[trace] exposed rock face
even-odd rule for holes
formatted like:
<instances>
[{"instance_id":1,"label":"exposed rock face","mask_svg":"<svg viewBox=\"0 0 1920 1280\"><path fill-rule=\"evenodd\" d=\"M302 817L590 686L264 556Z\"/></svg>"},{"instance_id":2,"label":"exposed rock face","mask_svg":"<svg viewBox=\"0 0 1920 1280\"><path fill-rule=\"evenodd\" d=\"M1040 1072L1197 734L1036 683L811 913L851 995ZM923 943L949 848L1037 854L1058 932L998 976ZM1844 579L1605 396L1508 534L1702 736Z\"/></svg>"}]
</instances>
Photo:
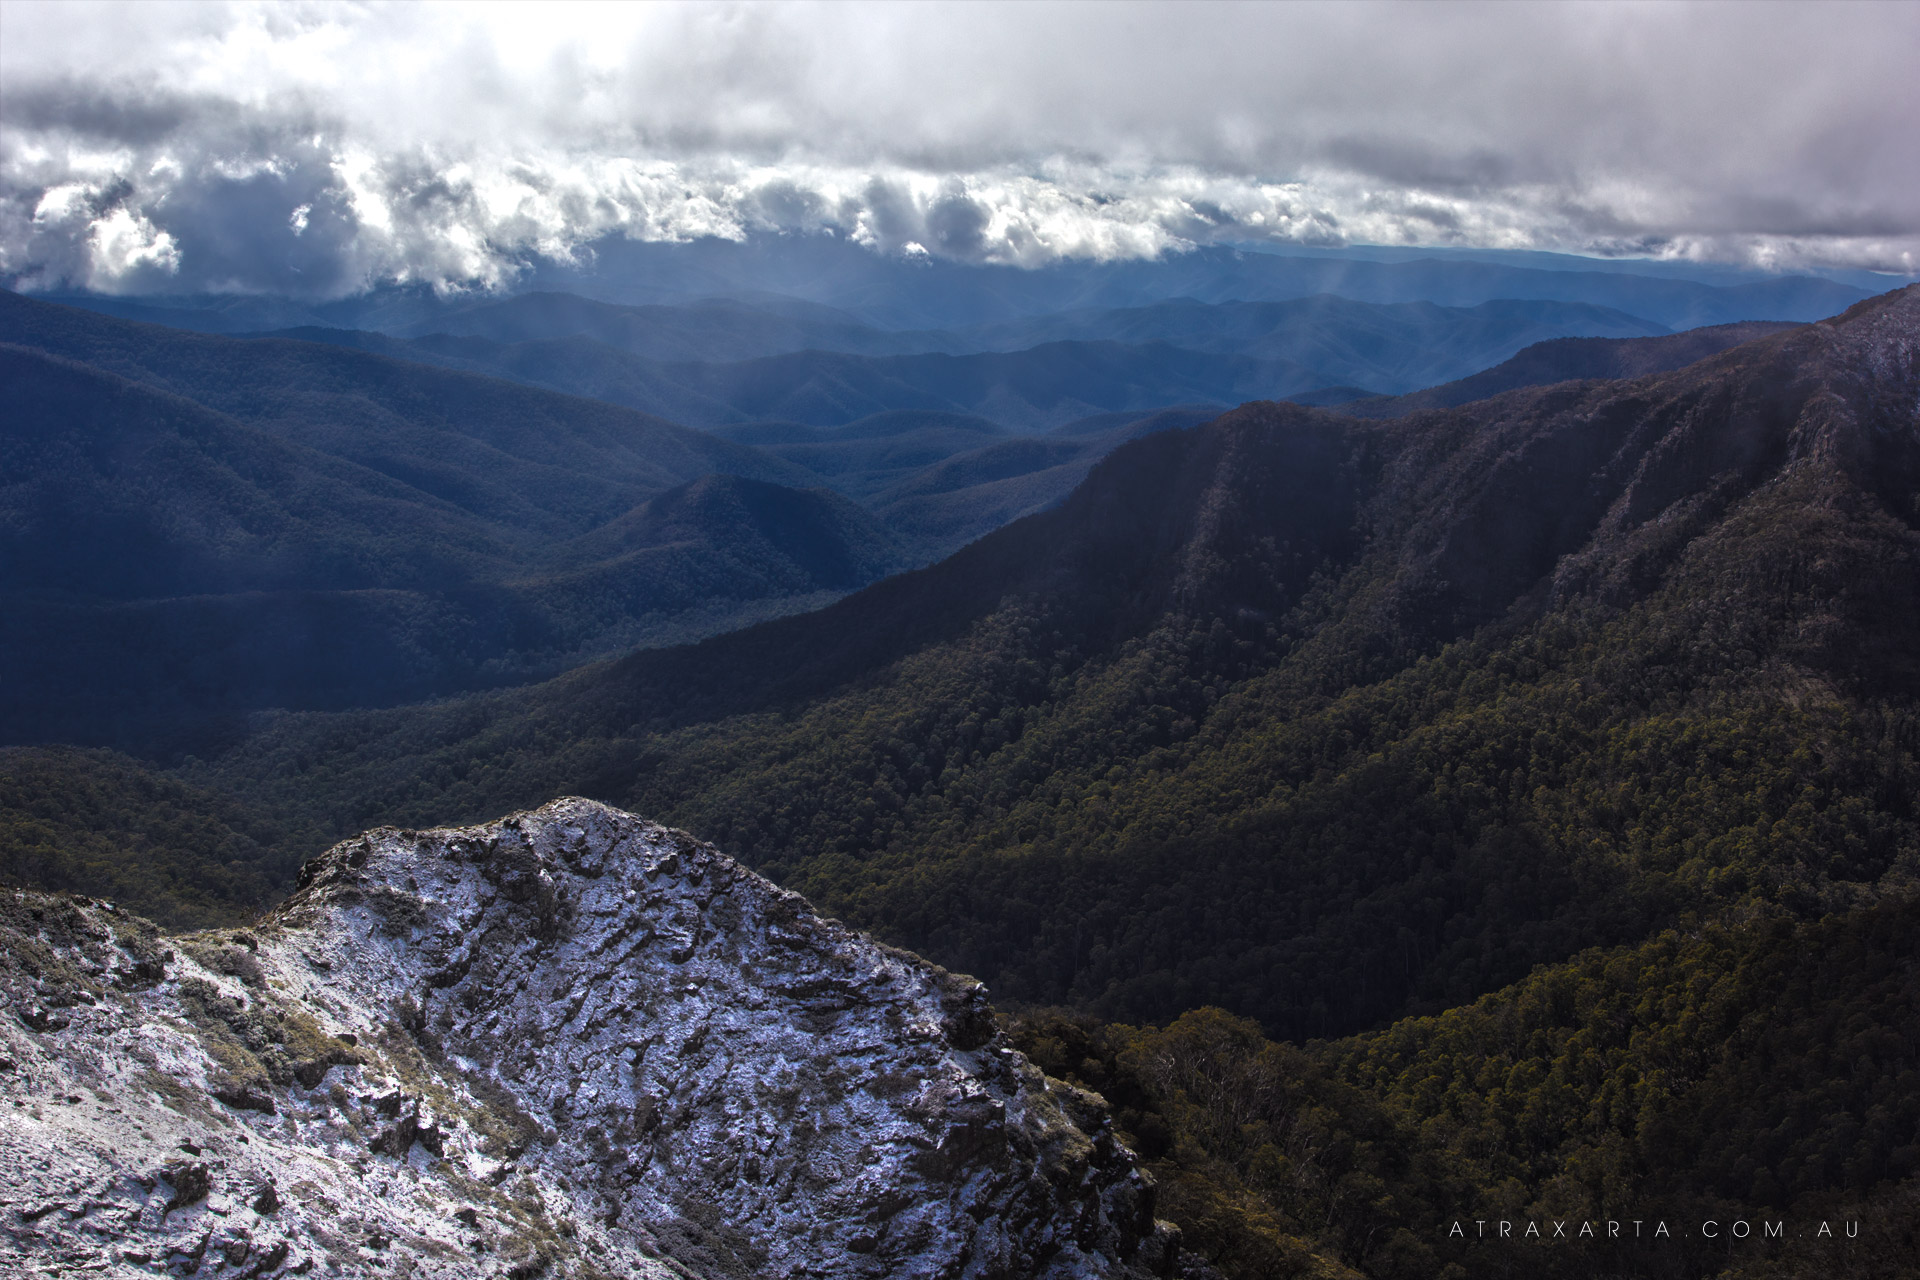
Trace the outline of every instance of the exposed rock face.
<instances>
[{"instance_id":1,"label":"exposed rock face","mask_svg":"<svg viewBox=\"0 0 1920 1280\"><path fill-rule=\"evenodd\" d=\"M1000 1040L981 986L850 931L693 838L584 800L565 800L485 826L429 832L376 831L338 846L306 867L298 893L255 931L167 939L109 907L38 895L0 895L8 1016L0 1037L0 1269L253 1276L378 1270L424 1276L1134 1276L1177 1272L1171 1229L1153 1222L1151 1185L1111 1134L1101 1100L1046 1077Z\"/></svg>"}]
</instances>

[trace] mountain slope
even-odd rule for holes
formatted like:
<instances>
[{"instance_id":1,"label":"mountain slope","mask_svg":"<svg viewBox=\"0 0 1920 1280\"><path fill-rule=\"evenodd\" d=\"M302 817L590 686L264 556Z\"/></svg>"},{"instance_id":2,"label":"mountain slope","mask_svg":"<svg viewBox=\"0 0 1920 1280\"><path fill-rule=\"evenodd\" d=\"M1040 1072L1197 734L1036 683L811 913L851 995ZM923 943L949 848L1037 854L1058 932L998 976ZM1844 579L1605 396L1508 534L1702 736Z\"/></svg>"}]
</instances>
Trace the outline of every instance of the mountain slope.
<instances>
[{"instance_id":1,"label":"mountain slope","mask_svg":"<svg viewBox=\"0 0 1920 1280\"><path fill-rule=\"evenodd\" d=\"M300 861L276 823L222 796L182 783L113 752L59 747L38 749L0 748L0 884L103 897L172 929L243 923L278 902L292 882Z\"/></svg>"},{"instance_id":2,"label":"mountain slope","mask_svg":"<svg viewBox=\"0 0 1920 1280\"><path fill-rule=\"evenodd\" d=\"M900 534L944 555L1016 519L1050 508L1066 498L1104 455L1127 441L1161 431L1190 428L1220 415L1224 405L1174 406L1145 415L1123 414L1098 415L1059 427L1045 437L1005 440L947 457L893 483L872 497L875 512Z\"/></svg>"},{"instance_id":3,"label":"mountain slope","mask_svg":"<svg viewBox=\"0 0 1920 1280\"><path fill-rule=\"evenodd\" d=\"M1633 1274L1724 1280L1821 1276L1894 1280L1908 1273L1920 1230L1920 1096L1904 1085L1920 1067L1920 1012L1908 995L1920 977L1919 902L1908 896L1801 923L1779 915L1661 935L1631 947L1592 951L1441 1016L1402 1019L1384 1032L1301 1046L1266 1041L1256 1025L1214 1009L1191 1011L1163 1028L1118 1026L1044 1010L1014 1020L1011 1038L1045 1070L1106 1095L1160 1184L1159 1208L1232 1280L1260 1280L1298 1270L1304 1241L1380 1280L1422 1280L1454 1272L1505 1280Z\"/></svg>"},{"instance_id":4,"label":"mountain slope","mask_svg":"<svg viewBox=\"0 0 1920 1280\"><path fill-rule=\"evenodd\" d=\"M688 821L862 922L988 975L1005 994L1155 1018L1212 1000L1290 1034L1331 1034L1499 987L1533 966L1752 894L1799 909L1861 893L1920 854L1907 795L1912 751L1843 728L1852 718L1905 743L1920 675L1909 640L1920 623L1914 290L1833 321L1750 343L1671 375L1516 392L1466 408L1375 425L1289 406L1248 406L1192 433L1160 433L1116 451L1062 507L989 536L935 568L887 580L819 614L576 673L554 685L451 708L286 724L207 776L286 808L418 822L517 797L585 790ZM527 735L568 743L564 751L524 753ZM421 790L457 759L465 776ZM1802 750L1825 762L1803 784Z\"/></svg>"},{"instance_id":5,"label":"mountain slope","mask_svg":"<svg viewBox=\"0 0 1920 1280\"><path fill-rule=\"evenodd\" d=\"M588 638L549 658L548 667L567 667L616 649L681 641L822 604L907 566L914 551L863 509L826 489L796 490L730 476L708 476L655 497L621 517L559 548L549 570L505 584L516 607L545 622L550 653L566 636Z\"/></svg>"},{"instance_id":6,"label":"mountain slope","mask_svg":"<svg viewBox=\"0 0 1920 1280\"><path fill-rule=\"evenodd\" d=\"M715 433L810 469L828 485L866 504L887 526L914 548L919 562L935 560L1013 520L1055 505L1072 491L1101 457L1128 440L1158 431L1188 428L1219 415L1225 405L1173 406L1145 414L1125 412L1084 417L1055 429L1045 437L1011 437L1000 426L977 417L933 412L899 411L878 414L838 427L813 427L791 422L763 422L716 428Z\"/></svg>"},{"instance_id":7,"label":"mountain slope","mask_svg":"<svg viewBox=\"0 0 1920 1280\"><path fill-rule=\"evenodd\" d=\"M884 528L861 508L827 490L799 491L733 476L709 476L656 497L626 515L574 541L566 550L569 560L599 561L642 550L689 545L712 547L732 557L740 574L759 573L789 592L854 589L883 576L901 563L905 553ZM747 598L753 592L735 587L730 593Z\"/></svg>"},{"instance_id":8,"label":"mountain slope","mask_svg":"<svg viewBox=\"0 0 1920 1280\"><path fill-rule=\"evenodd\" d=\"M0 442L9 481L0 488L0 664L0 717L7 740L116 743L154 751L194 750L231 732L232 719L254 708L378 705L541 677L613 649L678 641L822 603L909 563L910 550L866 513L838 495L712 475L660 494L576 539L535 541L509 523L490 523L377 473L283 440L179 398L35 352L0 347L16 414Z\"/></svg>"},{"instance_id":9,"label":"mountain slope","mask_svg":"<svg viewBox=\"0 0 1920 1280\"><path fill-rule=\"evenodd\" d=\"M822 427L787 421L755 422L715 427L714 435L752 446L804 468L857 500L866 500L878 491L955 456L981 448L1008 435L1005 427L976 416L933 411L899 410L870 415L839 426Z\"/></svg>"},{"instance_id":10,"label":"mountain slope","mask_svg":"<svg viewBox=\"0 0 1920 1280\"><path fill-rule=\"evenodd\" d=\"M0 346L0 368L9 389L7 430L1 435L6 519L0 526L0 590L59 590L115 599L306 586L411 586L469 578L509 559L518 528L462 510L360 465L299 445L179 397L32 349Z\"/></svg>"},{"instance_id":11,"label":"mountain slope","mask_svg":"<svg viewBox=\"0 0 1920 1280\"><path fill-rule=\"evenodd\" d=\"M315 347L206 338L117 321L0 296L0 326L41 346L0 345L9 395L0 440L0 741L116 744L157 752L204 749L255 708L381 705L539 678L616 649L680 641L817 605L907 563L913 551L841 497L706 472L715 465L806 481L812 474L761 452L594 403ZM648 503L678 492L678 519L649 522ZM82 353L137 377L49 353L47 346Z\"/></svg>"},{"instance_id":12,"label":"mountain slope","mask_svg":"<svg viewBox=\"0 0 1920 1280\"><path fill-rule=\"evenodd\" d=\"M810 483L809 476L746 448L608 404L329 346L273 339L245 340L198 334L122 321L0 292L0 339L79 362L189 399L288 441L358 464L475 514L546 536L577 534L625 511L647 496L707 473L722 472L780 483Z\"/></svg>"}]
</instances>

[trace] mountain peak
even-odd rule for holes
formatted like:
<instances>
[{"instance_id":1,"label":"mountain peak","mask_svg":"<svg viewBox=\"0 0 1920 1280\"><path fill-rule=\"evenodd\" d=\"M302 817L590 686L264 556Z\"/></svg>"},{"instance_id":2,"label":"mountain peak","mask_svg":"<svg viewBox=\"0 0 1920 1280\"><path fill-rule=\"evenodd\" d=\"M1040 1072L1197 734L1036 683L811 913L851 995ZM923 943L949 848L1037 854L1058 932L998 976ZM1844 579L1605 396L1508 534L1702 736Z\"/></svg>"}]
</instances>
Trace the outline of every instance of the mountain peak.
<instances>
[{"instance_id":1,"label":"mountain peak","mask_svg":"<svg viewBox=\"0 0 1920 1280\"><path fill-rule=\"evenodd\" d=\"M474 1257L490 1254L526 1276L586 1265L627 1275L916 1275L1129 1276L1171 1261L1172 1237L1152 1220L1152 1186L1113 1135L1100 1099L1044 1076L1002 1039L981 985L857 934L691 837L587 800L565 799L482 826L421 832L382 828L341 844L306 865L298 891L254 930L181 936L167 952L150 927L96 902L15 893L0 901L8 993L24 1012L8 1039L7 1092L35 1101L0 1138L10 1168L32 1170L31 1149L65 1152L59 1173L27 1174L29 1207L74 1204L8 1245L28 1261L111 1237L114 1256L151 1259L215 1248L272 1276L314 1258L351 1266L363 1250L411 1260L422 1275L469 1275Z\"/></svg>"}]
</instances>

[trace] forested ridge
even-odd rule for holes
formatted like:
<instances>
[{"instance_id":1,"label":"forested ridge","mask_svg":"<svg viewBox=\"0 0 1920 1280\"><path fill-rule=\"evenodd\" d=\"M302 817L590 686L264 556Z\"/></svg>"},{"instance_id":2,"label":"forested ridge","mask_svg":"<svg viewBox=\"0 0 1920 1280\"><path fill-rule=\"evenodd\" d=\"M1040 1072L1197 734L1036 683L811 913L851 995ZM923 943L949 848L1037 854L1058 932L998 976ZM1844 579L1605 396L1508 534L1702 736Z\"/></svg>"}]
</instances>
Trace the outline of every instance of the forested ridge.
<instances>
[{"instance_id":1,"label":"forested ridge","mask_svg":"<svg viewBox=\"0 0 1920 1280\"><path fill-rule=\"evenodd\" d=\"M1059 500L1100 456L1132 435L1192 424L1219 411L1195 406L1072 424L1062 439L1010 441L997 423L938 414L895 412L825 430L758 422L740 443L598 401L340 347L276 338L241 340L130 322L0 291L0 373L9 388L0 435L0 611L0 743L77 742L167 759L231 746L251 711L382 706L544 679L609 653L678 644L811 608Z\"/></svg>"},{"instance_id":2,"label":"forested ridge","mask_svg":"<svg viewBox=\"0 0 1920 1280\"><path fill-rule=\"evenodd\" d=\"M0 360L8 391L0 442L0 630L0 742L78 741L164 756L233 740L236 719L257 708L376 706L548 677L586 659L642 645L674 643L817 605L913 562L919 553L853 503L814 484L813 473L747 447L608 405L310 344L239 341L129 323L0 292Z\"/></svg>"},{"instance_id":3,"label":"forested ridge","mask_svg":"<svg viewBox=\"0 0 1920 1280\"><path fill-rule=\"evenodd\" d=\"M1104 1092L1163 1180L1164 1207L1229 1275L1794 1275L1900 1275L1916 1244L1920 1074L1913 919L1920 871L1920 288L1657 375L1566 383L1378 422L1290 405L1248 405L1197 430L1148 436L1110 455L1065 504L810 615L579 669L547 684L395 710L270 716L235 750L179 769L197 804L275 815L275 848L307 853L365 826L478 819L574 791L688 827L858 926L988 980L1037 1062ZM1859 1241L1569 1250L1449 1244L1443 1225L1460 1218L1618 1218L1855 1217L1869 1227Z\"/></svg>"},{"instance_id":4,"label":"forested ridge","mask_svg":"<svg viewBox=\"0 0 1920 1280\"><path fill-rule=\"evenodd\" d=\"M1403 1019L1381 1032L1299 1046L1267 1040L1255 1023L1213 1008L1188 1012L1163 1028L1107 1024L1055 1010L1032 1010L1007 1020L1017 1042L1050 1072L1103 1093L1162 1184L1161 1207L1229 1277L1324 1276L1336 1260L1373 1277L1690 1276L1908 1276L1920 1239L1920 1014L1911 995L1920 981L1920 916L1912 897L1803 924L1782 915L1663 933L1637 946L1592 950L1443 1015ZM1605 1223L1639 1219L1644 1233L1608 1240ZM1477 1223L1515 1223L1513 1238L1484 1237Z\"/></svg>"},{"instance_id":5,"label":"forested ridge","mask_svg":"<svg viewBox=\"0 0 1920 1280\"><path fill-rule=\"evenodd\" d=\"M1141 1019L1221 1002L1286 1035L1342 1034L1408 1011L1441 1008L1525 975L1531 965L1751 898L1808 910L1847 902L1914 858L1914 513L1889 506L1912 440L1858 415L1881 412L1831 327L1767 339L1666 378L1519 391L1480 406L1370 428L1308 409L1251 406L1191 435L1154 437L1119 452L1061 510L1009 528L935 568L893 579L821 613L573 674L552 686L431 708L282 722L204 776L309 821L315 842L377 820L425 824L579 790L699 829L853 920L991 979L1003 994Z\"/></svg>"}]
</instances>

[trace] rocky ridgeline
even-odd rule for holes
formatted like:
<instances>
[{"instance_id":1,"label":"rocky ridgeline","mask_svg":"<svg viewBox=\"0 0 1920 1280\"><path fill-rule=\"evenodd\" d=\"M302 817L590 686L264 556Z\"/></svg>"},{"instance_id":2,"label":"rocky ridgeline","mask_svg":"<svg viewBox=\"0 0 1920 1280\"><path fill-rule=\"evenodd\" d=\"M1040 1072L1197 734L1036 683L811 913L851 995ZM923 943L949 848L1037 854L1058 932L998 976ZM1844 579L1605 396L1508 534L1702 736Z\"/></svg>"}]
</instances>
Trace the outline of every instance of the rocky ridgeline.
<instances>
[{"instance_id":1,"label":"rocky ridgeline","mask_svg":"<svg viewBox=\"0 0 1920 1280\"><path fill-rule=\"evenodd\" d=\"M1183 1268L1171 1229L1152 1220L1153 1191L1094 1096L1047 1078L1001 1040L980 985L852 932L688 835L573 798L480 827L423 832L382 829L339 845L307 866L295 895L256 929L171 937L102 903L37 894L0 893L5 996L10 1005L0 1047L0 1273L272 1277L297 1274L532 1277L939 1276L1059 1277L1173 1275Z\"/></svg>"}]
</instances>

